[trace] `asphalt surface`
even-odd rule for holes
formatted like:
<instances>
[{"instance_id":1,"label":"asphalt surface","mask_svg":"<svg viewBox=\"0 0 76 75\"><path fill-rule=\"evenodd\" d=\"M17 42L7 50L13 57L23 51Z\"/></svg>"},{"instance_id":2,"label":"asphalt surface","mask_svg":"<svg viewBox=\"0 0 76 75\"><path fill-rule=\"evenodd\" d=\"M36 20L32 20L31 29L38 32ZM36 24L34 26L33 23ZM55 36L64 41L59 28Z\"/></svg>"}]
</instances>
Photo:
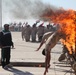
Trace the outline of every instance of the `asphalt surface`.
<instances>
[{"instance_id":1,"label":"asphalt surface","mask_svg":"<svg viewBox=\"0 0 76 75\"><path fill-rule=\"evenodd\" d=\"M13 64L13 67L11 68L8 69L10 70L4 70L0 65L0 75L43 75L45 68L45 57L46 56L42 55L42 50L44 49L45 45L45 43L39 51L35 51L38 47L40 43L36 42L34 43L30 41L31 42L26 42L22 40L21 36L21 32L12 32L13 41L15 46L15 48L13 49L11 49L11 64ZM73 73L73 71L70 66L67 62L66 60L65 60L61 62L58 61L58 59L61 53L62 49L62 45L60 43L56 43L58 44L52 49L51 55L52 53L51 59L51 63L50 61L51 67L50 65L49 72L48 71L47 75L75 75L75 73Z\"/></svg>"}]
</instances>

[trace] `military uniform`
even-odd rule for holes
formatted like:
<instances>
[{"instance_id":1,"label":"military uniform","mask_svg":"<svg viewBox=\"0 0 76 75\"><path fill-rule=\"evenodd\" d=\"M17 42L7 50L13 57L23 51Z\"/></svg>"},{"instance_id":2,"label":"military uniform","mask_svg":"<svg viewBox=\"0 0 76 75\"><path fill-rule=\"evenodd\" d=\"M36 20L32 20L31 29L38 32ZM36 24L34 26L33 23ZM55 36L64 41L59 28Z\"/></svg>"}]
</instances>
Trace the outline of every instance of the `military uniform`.
<instances>
[{"instance_id":1,"label":"military uniform","mask_svg":"<svg viewBox=\"0 0 76 75\"><path fill-rule=\"evenodd\" d=\"M34 24L31 30L31 36L32 42L36 42L36 38L37 30L36 24Z\"/></svg>"},{"instance_id":2,"label":"military uniform","mask_svg":"<svg viewBox=\"0 0 76 75\"><path fill-rule=\"evenodd\" d=\"M38 40L40 43L44 34L44 26L40 25L38 28L37 32L38 34Z\"/></svg>"},{"instance_id":3,"label":"military uniform","mask_svg":"<svg viewBox=\"0 0 76 75\"><path fill-rule=\"evenodd\" d=\"M28 25L27 25L24 31L24 37L26 42L30 41L31 31L31 27Z\"/></svg>"}]
</instances>

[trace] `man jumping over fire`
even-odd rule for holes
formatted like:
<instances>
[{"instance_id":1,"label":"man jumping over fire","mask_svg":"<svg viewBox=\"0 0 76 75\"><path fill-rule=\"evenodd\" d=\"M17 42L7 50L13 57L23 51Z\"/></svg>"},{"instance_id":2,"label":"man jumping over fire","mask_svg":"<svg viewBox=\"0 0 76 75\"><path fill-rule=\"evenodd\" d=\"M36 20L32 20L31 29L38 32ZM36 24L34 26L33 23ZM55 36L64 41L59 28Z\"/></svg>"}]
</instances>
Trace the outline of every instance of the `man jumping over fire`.
<instances>
[{"instance_id":1,"label":"man jumping over fire","mask_svg":"<svg viewBox=\"0 0 76 75\"><path fill-rule=\"evenodd\" d=\"M47 71L48 73L48 69L50 66L50 61L51 57L50 53L52 48L56 45L59 40L64 37L63 34L57 31L58 32L53 32L55 33L51 34L50 38L49 36L47 40L46 39L45 52L45 57L46 55L45 60L45 68L44 75L46 75ZM39 50L38 48L37 51Z\"/></svg>"}]
</instances>

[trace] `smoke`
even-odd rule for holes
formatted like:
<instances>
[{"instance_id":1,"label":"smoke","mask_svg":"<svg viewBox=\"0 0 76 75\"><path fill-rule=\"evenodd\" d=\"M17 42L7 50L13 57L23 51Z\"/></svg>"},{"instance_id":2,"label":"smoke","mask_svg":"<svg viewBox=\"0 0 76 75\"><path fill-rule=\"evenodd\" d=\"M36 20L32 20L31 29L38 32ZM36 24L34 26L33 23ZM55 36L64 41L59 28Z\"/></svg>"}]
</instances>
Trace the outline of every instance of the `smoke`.
<instances>
[{"instance_id":1,"label":"smoke","mask_svg":"<svg viewBox=\"0 0 76 75\"><path fill-rule=\"evenodd\" d=\"M13 18L17 19L21 19L34 18L38 18L42 15L44 11L50 7L51 7L52 10L56 10L57 8L53 6L48 4L44 4L44 3L40 1L42 0L2 0L2 7L3 11L2 9L3 15L3 17L7 16L12 19Z\"/></svg>"},{"instance_id":2,"label":"smoke","mask_svg":"<svg viewBox=\"0 0 76 75\"><path fill-rule=\"evenodd\" d=\"M2 7L4 16L5 14L12 18L15 18L20 19L18 18L23 19L30 18L36 16L37 16L37 13L39 16L39 12L40 14L42 10L43 10L45 9L41 7L44 6L43 4L38 1L32 0L33 1L29 0L3 0L2 4L3 8ZM38 2L39 2L39 3L38 4Z\"/></svg>"}]
</instances>

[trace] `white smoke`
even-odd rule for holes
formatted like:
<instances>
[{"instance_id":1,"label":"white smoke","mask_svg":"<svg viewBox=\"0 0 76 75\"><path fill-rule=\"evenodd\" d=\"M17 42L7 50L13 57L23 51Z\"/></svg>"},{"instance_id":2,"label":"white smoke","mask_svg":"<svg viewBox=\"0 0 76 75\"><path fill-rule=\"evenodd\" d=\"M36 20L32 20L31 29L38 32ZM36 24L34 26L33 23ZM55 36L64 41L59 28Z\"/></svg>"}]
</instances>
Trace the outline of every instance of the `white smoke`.
<instances>
[{"instance_id":1,"label":"white smoke","mask_svg":"<svg viewBox=\"0 0 76 75\"><path fill-rule=\"evenodd\" d=\"M18 18L22 19L20 18L24 19L30 17L35 17L36 16L37 18L37 14L38 15L44 10L45 6L42 2L39 1L41 0L2 0L2 3L3 15L5 14L8 15L13 18Z\"/></svg>"},{"instance_id":2,"label":"white smoke","mask_svg":"<svg viewBox=\"0 0 76 75\"><path fill-rule=\"evenodd\" d=\"M42 2L40 1L42 0L2 0L2 23L10 21L12 21L14 19L26 19L35 18L39 18L39 17L45 9L48 9L46 8L50 5L45 4ZM52 6L51 6L52 8L54 7ZM7 21L7 20L8 20L9 21Z\"/></svg>"}]
</instances>

